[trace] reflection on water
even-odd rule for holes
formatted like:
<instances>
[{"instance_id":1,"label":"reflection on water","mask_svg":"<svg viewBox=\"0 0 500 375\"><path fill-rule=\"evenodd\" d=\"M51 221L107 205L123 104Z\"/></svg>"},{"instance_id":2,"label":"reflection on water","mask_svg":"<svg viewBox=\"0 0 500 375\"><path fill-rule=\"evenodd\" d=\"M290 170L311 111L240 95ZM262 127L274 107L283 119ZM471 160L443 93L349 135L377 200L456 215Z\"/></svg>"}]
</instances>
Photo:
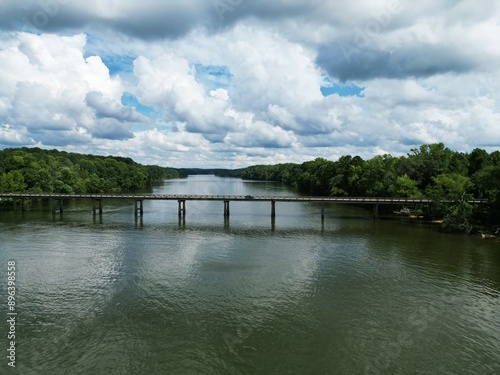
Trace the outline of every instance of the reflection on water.
<instances>
[{"instance_id":1,"label":"reflection on water","mask_svg":"<svg viewBox=\"0 0 500 375\"><path fill-rule=\"evenodd\" d=\"M273 231L269 202L232 202L229 222L224 222L222 202L188 202L186 222L179 225L176 202L144 202L145 217L135 222L132 202L104 202L104 215L93 220L90 202L67 202L64 215L53 220L49 209L40 205L21 215L6 211L0 213L0 266L5 269L8 258L18 261L19 315L18 373L26 374L351 374L495 374L500 372L500 242L440 234L430 227L399 222L371 220L371 212L358 207L329 205L322 226L319 205L300 203L279 203ZM294 194L279 185L200 176L156 186L153 193L281 195ZM0 290L5 295L5 283Z\"/></svg>"}]
</instances>

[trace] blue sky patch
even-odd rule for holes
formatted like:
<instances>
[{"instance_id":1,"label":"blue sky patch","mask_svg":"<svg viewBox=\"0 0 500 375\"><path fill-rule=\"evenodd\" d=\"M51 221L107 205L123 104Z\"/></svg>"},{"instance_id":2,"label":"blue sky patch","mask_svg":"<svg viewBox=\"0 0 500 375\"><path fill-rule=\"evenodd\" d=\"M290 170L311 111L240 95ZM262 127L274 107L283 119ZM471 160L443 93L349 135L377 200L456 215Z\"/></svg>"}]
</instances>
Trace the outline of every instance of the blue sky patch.
<instances>
[{"instance_id":1,"label":"blue sky patch","mask_svg":"<svg viewBox=\"0 0 500 375\"><path fill-rule=\"evenodd\" d=\"M196 80L204 85L208 92L209 91L221 88L227 89L230 84L231 80L233 76L229 70L226 66L212 66L199 64L195 64L194 67L196 72L195 75Z\"/></svg>"},{"instance_id":2,"label":"blue sky patch","mask_svg":"<svg viewBox=\"0 0 500 375\"><path fill-rule=\"evenodd\" d=\"M338 85L334 84L333 86L329 87L321 87L321 91L324 97L325 96L326 97L335 94L337 94L342 97L347 97L351 96L364 97L362 93L365 88L363 87L359 87L355 85L350 86L346 86Z\"/></svg>"},{"instance_id":3,"label":"blue sky patch","mask_svg":"<svg viewBox=\"0 0 500 375\"><path fill-rule=\"evenodd\" d=\"M92 34L86 34L87 39L87 43L84 55L84 59L90 56L99 56L103 62L108 67L111 76L119 74L122 76L132 74L133 70L133 61L138 57L134 55L124 54L118 54L110 52L103 48L104 41L99 37Z\"/></svg>"},{"instance_id":4,"label":"blue sky patch","mask_svg":"<svg viewBox=\"0 0 500 375\"><path fill-rule=\"evenodd\" d=\"M138 101L137 97L127 92L122 95L121 101L124 106L135 107L136 111L145 116L155 119L160 117L161 115L160 111L156 111L154 107L146 106L142 104Z\"/></svg>"},{"instance_id":5,"label":"blue sky patch","mask_svg":"<svg viewBox=\"0 0 500 375\"><path fill-rule=\"evenodd\" d=\"M127 55L108 55L106 56L101 56L102 62L108 67L111 76L119 74L123 75L124 74L131 74L133 71L133 61L138 57Z\"/></svg>"},{"instance_id":6,"label":"blue sky patch","mask_svg":"<svg viewBox=\"0 0 500 375\"><path fill-rule=\"evenodd\" d=\"M328 76L324 76L323 86L320 88L322 93L325 97L336 94L342 97L349 97L351 96L364 97L363 90L364 92L365 87L361 87L354 84L342 85L336 82L332 82Z\"/></svg>"}]
</instances>

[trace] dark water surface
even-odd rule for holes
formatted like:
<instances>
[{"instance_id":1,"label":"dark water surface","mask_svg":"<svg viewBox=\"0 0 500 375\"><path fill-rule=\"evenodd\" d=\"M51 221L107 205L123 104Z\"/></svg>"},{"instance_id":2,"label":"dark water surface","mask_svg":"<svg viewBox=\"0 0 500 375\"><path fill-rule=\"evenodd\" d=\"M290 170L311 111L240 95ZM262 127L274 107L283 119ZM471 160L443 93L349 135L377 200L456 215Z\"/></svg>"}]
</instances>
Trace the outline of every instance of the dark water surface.
<instances>
[{"instance_id":1,"label":"dark water surface","mask_svg":"<svg viewBox=\"0 0 500 375\"><path fill-rule=\"evenodd\" d=\"M355 206L327 205L325 222L322 227L319 205L304 203L278 203L275 224L271 223L269 202L232 202L230 222L224 222L222 202L188 202L186 223L177 221L177 202L145 201L144 219L135 222L132 202L104 202L104 215L93 220L90 201L67 202L64 216L53 219L48 206L36 205L23 215L6 210L0 211L0 262L2 303L1 352L7 353L7 260L17 261L17 329L16 370L8 368L6 354L0 362L0 374L416 374L500 374L500 241L442 234L429 226L386 220L372 221L370 211ZM201 176L167 182L154 188L154 193L272 195L295 194L276 184Z\"/></svg>"}]
</instances>

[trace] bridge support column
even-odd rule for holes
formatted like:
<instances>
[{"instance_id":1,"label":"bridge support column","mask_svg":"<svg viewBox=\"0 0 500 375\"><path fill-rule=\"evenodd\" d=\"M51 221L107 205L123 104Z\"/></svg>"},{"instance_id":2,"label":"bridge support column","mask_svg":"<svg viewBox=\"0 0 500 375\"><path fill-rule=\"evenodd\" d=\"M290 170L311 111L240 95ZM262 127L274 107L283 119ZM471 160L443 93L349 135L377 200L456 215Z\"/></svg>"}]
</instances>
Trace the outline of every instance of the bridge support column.
<instances>
[{"instance_id":1,"label":"bridge support column","mask_svg":"<svg viewBox=\"0 0 500 375\"><path fill-rule=\"evenodd\" d=\"M141 215L139 218L136 214L135 219L135 226L138 227L143 227L144 225L143 218Z\"/></svg>"},{"instance_id":2,"label":"bridge support column","mask_svg":"<svg viewBox=\"0 0 500 375\"><path fill-rule=\"evenodd\" d=\"M224 203L224 217L227 218L230 216L230 211L229 202L231 201L225 200Z\"/></svg>"},{"instance_id":3,"label":"bridge support column","mask_svg":"<svg viewBox=\"0 0 500 375\"><path fill-rule=\"evenodd\" d=\"M181 216L185 217L186 215L186 201L184 200L178 200L178 216L181 217Z\"/></svg>"},{"instance_id":4,"label":"bridge support column","mask_svg":"<svg viewBox=\"0 0 500 375\"><path fill-rule=\"evenodd\" d=\"M186 220L185 216L179 216L178 219L178 224L180 229L186 229Z\"/></svg>"},{"instance_id":5,"label":"bridge support column","mask_svg":"<svg viewBox=\"0 0 500 375\"><path fill-rule=\"evenodd\" d=\"M103 211L102 206L102 199L97 199L93 198L92 201L93 216L97 214L96 202L98 203L98 207L99 215L102 215Z\"/></svg>"},{"instance_id":6,"label":"bridge support column","mask_svg":"<svg viewBox=\"0 0 500 375\"><path fill-rule=\"evenodd\" d=\"M57 208L56 199L52 199L51 202L51 207L53 216L55 216L57 210L58 211L59 211L62 216L64 210L63 203L63 199L58 199L59 205Z\"/></svg>"},{"instance_id":7,"label":"bridge support column","mask_svg":"<svg viewBox=\"0 0 500 375\"><path fill-rule=\"evenodd\" d=\"M376 220L380 219L379 218L379 207L378 203L376 204L374 204L373 209L373 218Z\"/></svg>"},{"instance_id":8,"label":"bridge support column","mask_svg":"<svg viewBox=\"0 0 500 375\"><path fill-rule=\"evenodd\" d=\"M323 224L324 221L324 204L322 201L321 208L321 220Z\"/></svg>"},{"instance_id":9,"label":"bridge support column","mask_svg":"<svg viewBox=\"0 0 500 375\"><path fill-rule=\"evenodd\" d=\"M272 201L271 202L271 217L274 218L275 218L276 214L276 210L275 205L276 202L274 200Z\"/></svg>"},{"instance_id":10,"label":"bridge support column","mask_svg":"<svg viewBox=\"0 0 500 375\"><path fill-rule=\"evenodd\" d=\"M142 199L140 200L136 200L135 203L135 215L136 217L140 215L142 217L144 213L143 206L143 201Z\"/></svg>"}]
</instances>

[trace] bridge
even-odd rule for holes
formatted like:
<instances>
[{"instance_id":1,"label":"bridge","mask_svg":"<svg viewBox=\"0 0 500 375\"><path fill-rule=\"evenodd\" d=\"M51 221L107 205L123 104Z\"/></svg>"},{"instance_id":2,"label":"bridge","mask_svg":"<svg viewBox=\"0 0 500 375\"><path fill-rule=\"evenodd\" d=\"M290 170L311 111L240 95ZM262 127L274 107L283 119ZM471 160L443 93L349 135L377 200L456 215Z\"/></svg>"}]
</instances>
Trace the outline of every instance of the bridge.
<instances>
[{"instance_id":1,"label":"bridge","mask_svg":"<svg viewBox=\"0 0 500 375\"><path fill-rule=\"evenodd\" d=\"M275 219L276 213L276 202L312 202L321 203L321 216L324 220L324 203L351 204L368 204L373 205L373 212L374 218L378 218L378 211L379 205L430 205L436 202L430 199L417 199L390 197L325 197L303 196L262 196L240 195L187 195L171 194L167 195L149 194L145 195L131 194L45 194L23 193L1 193L0 199L13 199L14 210L17 211L17 204L20 199L23 212L26 206L26 200L35 199L44 199L52 201L52 211L54 215L58 210L62 215L64 208L64 200L76 199L92 201L93 215L104 213L102 204L103 200L131 200L135 201L134 216L143 216L144 212L143 205L143 200L174 200L178 201L178 215L185 218L186 214L186 201L220 201L224 203L224 217L228 218L230 214L230 201L259 202L271 202L271 217ZM468 204L484 204L489 202L483 199L468 200ZM441 201L447 203L452 203L449 201Z\"/></svg>"}]
</instances>

